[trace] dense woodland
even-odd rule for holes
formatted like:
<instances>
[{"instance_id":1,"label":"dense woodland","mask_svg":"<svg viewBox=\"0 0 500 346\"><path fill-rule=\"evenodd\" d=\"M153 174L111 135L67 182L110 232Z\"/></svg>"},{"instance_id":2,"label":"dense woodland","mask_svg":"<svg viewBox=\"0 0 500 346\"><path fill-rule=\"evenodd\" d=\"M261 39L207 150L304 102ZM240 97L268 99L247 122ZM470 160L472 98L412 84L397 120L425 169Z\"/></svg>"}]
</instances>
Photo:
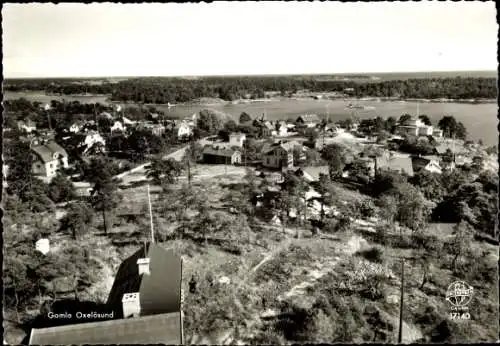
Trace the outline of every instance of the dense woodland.
<instances>
[{"instance_id":1,"label":"dense woodland","mask_svg":"<svg viewBox=\"0 0 500 346\"><path fill-rule=\"evenodd\" d=\"M314 92L342 92L346 89L353 89L350 95L356 97L370 97L422 98L429 99L441 98L458 99L492 99L497 97L496 78L479 78L465 77L395 80L376 82L365 82L326 80L313 77L295 78L297 77L278 76L280 77L209 77L197 79L170 78L166 77L134 78L115 83L103 82L102 84L76 83L72 80L47 80L43 79L23 80L9 80L4 83L4 90L11 91L44 91L48 93L63 94L67 95L88 93L95 94L110 94L112 99L118 101L130 101L148 103L184 102L203 97L216 97L226 100L231 100L248 97L255 98L260 98L264 96L264 92L279 91L284 95L305 89Z\"/></svg>"}]
</instances>

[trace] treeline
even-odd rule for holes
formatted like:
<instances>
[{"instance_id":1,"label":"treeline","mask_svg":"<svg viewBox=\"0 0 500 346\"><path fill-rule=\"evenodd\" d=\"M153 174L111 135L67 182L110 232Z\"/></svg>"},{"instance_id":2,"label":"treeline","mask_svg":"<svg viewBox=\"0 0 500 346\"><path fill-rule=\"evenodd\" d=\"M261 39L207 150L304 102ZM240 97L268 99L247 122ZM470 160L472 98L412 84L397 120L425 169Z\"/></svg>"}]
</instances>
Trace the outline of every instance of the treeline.
<instances>
[{"instance_id":1,"label":"treeline","mask_svg":"<svg viewBox=\"0 0 500 346\"><path fill-rule=\"evenodd\" d=\"M114 83L90 84L86 83L80 84L61 80L57 81L40 80L6 81L3 89L9 91L38 91L42 90L49 93L66 94L79 94L83 93L102 94L111 94L112 100L148 103L186 102L200 97L216 97L226 100L232 100L242 98L263 98L265 92L278 91L285 95L306 89L315 92L342 92L346 89L353 89L349 94L356 97L385 97L434 99L438 98L459 99L491 99L497 97L496 78L483 78L463 77L396 80L366 83L351 81L326 80L313 77L305 78L298 78L289 76L273 77L266 77L209 77L197 79L189 79L166 77L134 78Z\"/></svg>"},{"instance_id":2,"label":"treeline","mask_svg":"<svg viewBox=\"0 0 500 346\"><path fill-rule=\"evenodd\" d=\"M33 121L37 124L37 128L49 128L49 120L52 128L67 128L79 120L94 119L100 120L97 116L105 112L113 114L114 110L112 106L99 103L81 103L78 101L63 102L55 100L51 100L49 114L44 108L44 104L37 101L31 101L23 98L8 100L4 101L5 119L4 126L15 129L17 120L24 120L29 119ZM123 107L123 115L132 120L147 120L153 112L167 119L171 119L163 111L159 110L152 106L134 107Z\"/></svg>"}]
</instances>

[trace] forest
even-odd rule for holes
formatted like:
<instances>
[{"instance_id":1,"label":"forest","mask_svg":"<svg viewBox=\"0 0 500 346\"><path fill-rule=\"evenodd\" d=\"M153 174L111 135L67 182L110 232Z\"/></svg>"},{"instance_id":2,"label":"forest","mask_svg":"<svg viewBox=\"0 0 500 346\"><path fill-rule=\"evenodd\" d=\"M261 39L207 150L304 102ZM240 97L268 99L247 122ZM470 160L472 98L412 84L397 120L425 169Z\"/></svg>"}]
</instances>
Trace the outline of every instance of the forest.
<instances>
[{"instance_id":1,"label":"forest","mask_svg":"<svg viewBox=\"0 0 500 346\"><path fill-rule=\"evenodd\" d=\"M462 77L394 80L375 82L362 82L319 79L313 76L300 78L289 76L277 76L247 77L208 77L196 79L191 79L167 77L147 77L124 80L117 83L105 82L100 84L85 82L76 83L73 79L58 79L8 80L4 82L4 90L11 91L43 91L48 93L69 95L86 93L111 95L111 99L115 101L128 101L144 103L179 103L186 102L203 97L216 97L229 101L241 98L264 98L264 92L279 91L284 96L293 94L299 90L308 90L314 92L343 92L347 89L352 89L348 95L356 97L382 97L435 99L439 98L458 99L492 99L497 97L496 78L484 78Z\"/></svg>"}]
</instances>

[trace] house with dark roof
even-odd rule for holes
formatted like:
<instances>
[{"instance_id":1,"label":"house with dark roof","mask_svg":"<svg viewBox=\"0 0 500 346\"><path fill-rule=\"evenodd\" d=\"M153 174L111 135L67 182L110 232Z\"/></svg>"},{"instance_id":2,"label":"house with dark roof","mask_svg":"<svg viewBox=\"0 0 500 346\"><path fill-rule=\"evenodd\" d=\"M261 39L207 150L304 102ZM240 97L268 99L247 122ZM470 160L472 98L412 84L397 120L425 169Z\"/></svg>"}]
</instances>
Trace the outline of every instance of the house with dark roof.
<instances>
[{"instance_id":1,"label":"house with dark roof","mask_svg":"<svg viewBox=\"0 0 500 346\"><path fill-rule=\"evenodd\" d=\"M180 311L180 293L182 274L182 259L175 254L173 250L168 250L156 244L147 244L123 262L120 266L108 298L107 303L118 317L143 316Z\"/></svg>"},{"instance_id":2,"label":"house with dark roof","mask_svg":"<svg viewBox=\"0 0 500 346\"><path fill-rule=\"evenodd\" d=\"M31 150L32 164L32 173L35 175L47 178L51 178L55 176L59 168L68 168L68 154L60 145L52 141L46 141L36 140L32 142Z\"/></svg>"},{"instance_id":3,"label":"house with dark roof","mask_svg":"<svg viewBox=\"0 0 500 346\"><path fill-rule=\"evenodd\" d=\"M264 167L281 169L285 168L289 168L293 167L294 163L293 152L295 148L300 148L303 152L303 146L299 142L295 141L283 142L279 141L274 143L265 145L262 152L262 163Z\"/></svg>"},{"instance_id":4,"label":"house with dark roof","mask_svg":"<svg viewBox=\"0 0 500 346\"><path fill-rule=\"evenodd\" d=\"M241 151L229 148L223 145L219 147L216 145L214 146L206 146L203 150L203 162L209 164L240 164L242 161Z\"/></svg>"},{"instance_id":5,"label":"house with dark roof","mask_svg":"<svg viewBox=\"0 0 500 346\"><path fill-rule=\"evenodd\" d=\"M150 243L145 245L121 264L106 303L107 311L112 311L114 315L110 319L98 322L84 323L32 330L29 345L42 344L159 344L183 344L182 282L182 258L176 255L172 249L168 250L154 243Z\"/></svg>"},{"instance_id":6,"label":"house with dark roof","mask_svg":"<svg viewBox=\"0 0 500 346\"><path fill-rule=\"evenodd\" d=\"M440 161L439 157L432 155L427 155L425 156L413 156L412 159L413 171L416 172L424 170L428 171L428 172L441 174L443 169L442 169L440 165Z\"/></svg>"},{"instance_id":7,"label":"house with dark roof","mask_svg":"<svg viewBox=\"0 0 500 346\"><path fill-rule=\"evenodd\" d=\"M296 120L296 124L301 124L306 126L307 127L313 127L317 126L320 122L318 115L314 114L306 114L299 116Z\"/></svg>"}]
</instances>

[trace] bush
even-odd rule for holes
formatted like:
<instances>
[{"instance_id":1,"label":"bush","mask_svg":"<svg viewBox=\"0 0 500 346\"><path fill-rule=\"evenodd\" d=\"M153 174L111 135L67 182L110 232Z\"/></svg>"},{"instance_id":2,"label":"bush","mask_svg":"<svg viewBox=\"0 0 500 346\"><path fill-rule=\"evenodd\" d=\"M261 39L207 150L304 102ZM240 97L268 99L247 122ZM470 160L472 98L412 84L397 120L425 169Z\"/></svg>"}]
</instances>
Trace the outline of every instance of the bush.
<instances>
[{"instance_id":1,"label":"bush","mask_svg":"<svg viewBox=\"0 0 500 346\"><path fill-rule=\"evenodd\" d=\"M243 249L241 247L234 244L227 244L222 247L223 250L229 253L237 255L241 255L243 253Z\"/></svg>"},{"instance_id":2,"label":"bush","mask_svg":"<svg viewBox=\"0 0 500 346\"><path fill-rule=\"evenodd\" d=\"M282 333L287 340L294 341L310 342L316 334L315 327L315 312L311 309L309 309L292 304L286 304L283 308L283 317L276 323L276 329Z\"/></svg>"},{"instance_id":3,"label":"bush","mask_svg":"<svg viewBox=\"0 0 500 346\"><path fill-rule=\"evenodd\" d=\"M376 213L376 209L375 206L371 200L365 200L361 202L359 202L358 207L360 213L363 217L368 218L374 217Z\"/></svg>"},{"instance_id":4,"label":"bush","mask_svg":"<svg viewBox=\"0 0 500 346\"><path fill-rule=\"evenodd\" d=\"M383 249L378 247L373 247L371 248L366 250L358 251L357 254L368 260L372 262L379 263L383 263L384 259L383 254Z\"/></svg>"},{"instance_id":5,"label":"bush","mask_svg":"<svg viewBox=\"0 0 500 346\"><path fill-rule=\"evenodd\" d=\"M350 218L347 216L341 216L335 225L333 231L336 232L340 232L348 230L352 223Z\"/></svg>"},{"instance_id":6,"label":"bush","mask_svg":"<svg viewBox=\"0 0 500 346\"><path fill-rule=\"evenodd\" d=\"M390 226L384 225L379 225L381 224L377 225L375 231L376 231L371 238L374 242L385 245L389 242L390 238L387 233L388 231L388 227Z\"/></svg>"},{"instance_id":7,"label":"bush","mask_svg":"<svg viewBox=\"0 0 500 346\"><path fill-rule=\"evenodd\" d=\"M414 247L421 248L430 254L440 253L439 252L442 248L443 244L435 234L430 234L420 231L422 232L416 232L412 233L411 237Z\"/></svg>"},{"instance_id":8,"label":"bush","mask_svg":"<svg viewBox=\"0 0 500 346\"><path fill-rule=\"evenodd\" d=\"M400 235L391 235L391 238L390 242L393 247L404 249L409 249L414 248L414 244L411 235L405 234Z\"/></svg>"},{"instance_id":9,"label":"bush","mask_svg":"<svg viewBox=\"0 0 500 346\"><path fill-rule=\"evenodd\" d=\"M272 328L268 328L264 331L262 331L250 340L250 345L280 345L285 343L285 342L284 338L280 335L278 331L276 331Z\"/></svg>"}]
</instances>

